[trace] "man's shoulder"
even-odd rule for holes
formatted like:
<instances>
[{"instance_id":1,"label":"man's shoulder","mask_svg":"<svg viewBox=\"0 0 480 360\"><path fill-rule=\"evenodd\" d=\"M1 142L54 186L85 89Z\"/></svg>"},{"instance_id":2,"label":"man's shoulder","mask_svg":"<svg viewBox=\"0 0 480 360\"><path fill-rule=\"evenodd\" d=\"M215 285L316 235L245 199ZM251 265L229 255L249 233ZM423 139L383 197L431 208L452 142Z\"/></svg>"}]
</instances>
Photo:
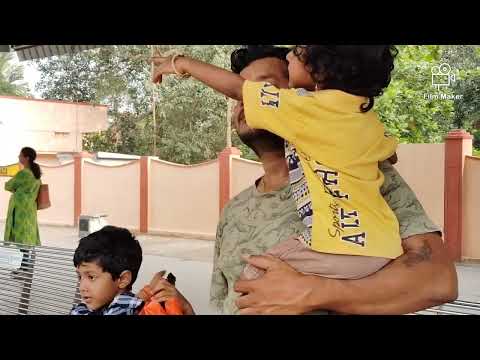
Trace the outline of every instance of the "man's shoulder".
<instances>
[{"instance_id":1,"label":"man's shoulder","mask_svg":"<svg viewBox=\"0 0 480 360\"><path fill-rule=\"evenodd\" d=\"M254 196L254 193L255 185L252 185L239 193L230 200L227 203L224 208L222 212L222 216L233 211L237 208L243 206L243 204Z\"/></svg>"},{"instance_id":2,"label":"man's shoulder","mask_svg":"<svg viewBox=\"0 0 480 360\"><path fill-rule=\"evenodd\" d=\"M277 191L270 192L264 196L258 194L256 190L256 186L255 184L242 191L230 200L225 206L222 215L226 215L232 213L243 210L250 202L255 197L258 206L269 213L270 206L272 209L287 207L285 208L290 208L291 204L289 200L291 200L291 188L290 184Z\"/></svg>"}]
</instances>

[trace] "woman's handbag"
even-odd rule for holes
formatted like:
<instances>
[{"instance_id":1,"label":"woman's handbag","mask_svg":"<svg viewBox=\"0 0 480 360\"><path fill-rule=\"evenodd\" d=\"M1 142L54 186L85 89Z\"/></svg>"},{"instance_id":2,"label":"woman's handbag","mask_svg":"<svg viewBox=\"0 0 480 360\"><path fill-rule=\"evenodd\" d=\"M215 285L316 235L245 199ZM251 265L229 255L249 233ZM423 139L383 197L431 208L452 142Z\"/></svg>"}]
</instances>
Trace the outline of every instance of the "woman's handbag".
<instances>
[{"instance_id":1,"label":"woman's handbag","mask_svg":"<svg viewBox=\"0 0 480 360\"><path fill-rule=\"evenodd\" d=\"M38 194L37 199L37 209L40 210L49 208L51 205L49 195L49 189L48 184L41 184Z\"/></svg>"}]
</instances>

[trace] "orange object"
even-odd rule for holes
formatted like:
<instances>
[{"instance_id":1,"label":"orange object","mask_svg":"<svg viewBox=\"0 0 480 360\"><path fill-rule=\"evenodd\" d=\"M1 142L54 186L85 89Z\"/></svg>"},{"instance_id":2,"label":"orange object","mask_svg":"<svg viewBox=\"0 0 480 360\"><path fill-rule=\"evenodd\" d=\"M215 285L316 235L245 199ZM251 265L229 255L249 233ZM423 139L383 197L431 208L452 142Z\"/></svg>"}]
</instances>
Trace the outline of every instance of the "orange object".
<instances>
[{"instance_id":1,"label":"orange object","mask_svg":"<svg viewBox=\"0 0 480 360\"><path fill-rule=\"evenodd\" d=\"M139 313L138 315L183 315L183 311L180 303L177 298L172 298L165 302L164 306L156 301L154 300L147 302Z\"/></svg>"},{"instance_id":2,"label":"orange object","mask_svg":"<svg viewBox=\"0 0 480 360\"><path fill-rule=\"evenodd\" d=\"M168 315L162 305L155 301L151 301L146 304L145 305L138 315Z\"/></svg>"},{"instance_id":3,"label":"orange object","mask_svg":"<svg viewBox=\"0 0 480 360\"><path fill-rule=\"evenodd\" d=\"M151 299L154 294L154 290L158 282L163 279L164 272L160 272L155 275L150 284L143 287L137 295L141 299L146 303L138 315L183 315L183 310L180 302L178 298L172 298L164 302L160 303L156 301ZM167 280L170 284L175 285L176 278L172 273L168 273Z\"/></svg>"},{"instance_id":4,"label":"orange object","mask_svg":"<svg viewBox=\"0 0 480 360\"><path fill-rule=\"evenodd\" d=\"M183 315L183 312L182 307L178 299L176 298L171 298L165 302L165 309L167 314L170 315Z\"/></svg>"}]
</instances>

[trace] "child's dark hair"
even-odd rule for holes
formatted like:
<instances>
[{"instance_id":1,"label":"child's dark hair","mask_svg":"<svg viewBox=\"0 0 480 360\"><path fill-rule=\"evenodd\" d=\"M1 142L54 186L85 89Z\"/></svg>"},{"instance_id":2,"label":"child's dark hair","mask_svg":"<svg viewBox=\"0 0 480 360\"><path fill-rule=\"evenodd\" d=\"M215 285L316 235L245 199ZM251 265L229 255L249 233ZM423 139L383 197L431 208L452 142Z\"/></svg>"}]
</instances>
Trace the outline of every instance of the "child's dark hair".
<instances>
[{"instance_id":1,"label":"child's dark hair","mask_svg":"<svg viewBox=\"0 0 480 360\"><path fill-rule=\"evenodd\" d=\"M35 161L37 156L36 152L33 148L27 147L23 147L25 148L22 148L21 152L23 156L28 158L29 162L29 167L33 174L36 179L40 179L41 175L41 172L40 167Z\"/></svg>"},{"instance_id":2,"label":"child's dark hair","mask_svg":"<svg viewBox=\"0 0 480 360\"><path fill-rule=\"evenodd\" d=\"M131 290L132 286L136 280L142 261L142 250L138 241L127 229L110 226L105 226L104 228L81 239L74 255L73 261L75 268L85 262L93 262L102 268L104 272L109 272L114 280L118 279L123 271L129 270L132 274L132 280L127 290Z\"/></svg>"},{"instance_id":3,"label":"child's dark hair","mask_svg":"<svg viewBox=\"0 0 480 360\"><path fill-rule=\"evenodd\" d=\"M280 59L286 61L286 57L290 50L289 48L283 47L278 47L270 45L248 45L245 47L239 48L232 52L231 57L231 70L235 73L239 74L243 69L249 65L254 61L264 58L268 58L272 57Z\"/></svg>"},{"instance_id":4,"label":"child's dark hair","mask_svg":"<svg viewBox=\"0 0 480 360\"><path fill-rule=\"evenodd\" d=\"M294 47L294 54L305 64L315 83L321 85L323 89L337 89L355 95L367 97L369 101L361 106L361 112L368 112L374 106L374 97L381 95L390 82L391 78L391 73L394 67L394 60L398 52L394 46L390 45L306 45Z\"/></svg>"}]
</instances>

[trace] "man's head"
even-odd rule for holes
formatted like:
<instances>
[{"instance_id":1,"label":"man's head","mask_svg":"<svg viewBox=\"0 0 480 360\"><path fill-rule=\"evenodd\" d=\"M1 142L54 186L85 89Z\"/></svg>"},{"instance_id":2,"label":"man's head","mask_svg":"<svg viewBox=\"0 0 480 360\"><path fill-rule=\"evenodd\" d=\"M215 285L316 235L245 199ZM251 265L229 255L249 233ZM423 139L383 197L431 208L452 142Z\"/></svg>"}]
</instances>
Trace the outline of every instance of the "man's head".
<instances>
[{"instance_id":1,"label":"man's head","mask_svg":"<svg viewBox=\"0 0 480 360\"><path fill-rule=\"evenodd\" d=\"M75 252L73 261L80 279L80 293L83 301L91 311L97 310L111 303L115 296L130 290L137 277L142 261L142 250L139 243L131 233L126 229L111 226L107 226L102 229L81 239Z\"/></svg>"},{"instance_id":2,"label":"man's head","mask_svg":"<svg viewBox=\"0 0 480 360\"><path fill-rule=\"evenodd\" d=\"M233 72L241 75L244 79L252 81L266 81L280 88L288 88L288 65L286 57L290 49L286 48L270 46L249 46L235 50L231 55L231 68ZM254 151L259 156L266 151L283 151L284 144L284 140L276 135L264 130L250 128L245 121L245 115L242 101L237 103L232 112L232 125L241 140Z\"/></svg>"}]
</instances>

